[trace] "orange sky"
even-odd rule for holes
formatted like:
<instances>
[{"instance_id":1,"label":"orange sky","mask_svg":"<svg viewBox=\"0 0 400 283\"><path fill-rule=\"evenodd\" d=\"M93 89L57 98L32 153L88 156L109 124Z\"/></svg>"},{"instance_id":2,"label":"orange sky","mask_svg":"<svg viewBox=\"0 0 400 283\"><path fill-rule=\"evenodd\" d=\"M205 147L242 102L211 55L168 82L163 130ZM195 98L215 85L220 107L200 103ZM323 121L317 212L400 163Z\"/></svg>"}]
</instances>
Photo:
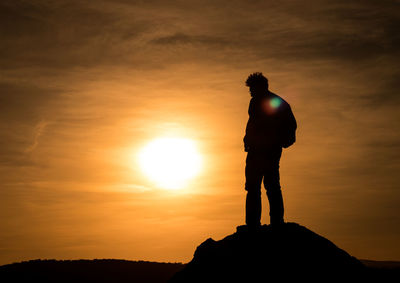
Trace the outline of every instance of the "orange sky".
<instances>
[{"instance_id":1,"label":"orange sky","mask_svg":"<svg viewBox=\"0 0 400 283\"><path fill-rule=\"evenodd\" d=\"M281 163L281 179L286 209L286 220L299 223L324 236L356 257L380 260L400 260L399 176L400 162L399 96L398 35L399 14L397 1L309 1L307 8L293 1L221 1L92 1L58 1L52 4L45 1L7 1L1 3L0 94L0 264L38 258L74 259L81 258L117 258L159 261L189 261L197 245L209 237L219 239L235 231L236 226L244 224L244 154L242 142L250 97L244 82L249 73L260 70L270 79L270 89L289 101L298 122L298 140L294 146L284 151ZM152 139L166 135L195 139L204 160L202 173L176 193L160 189L143 176L136 163L138 151ZM263 223L266 223L267 208L264 195Z\"/></svg>"}]
</instances>

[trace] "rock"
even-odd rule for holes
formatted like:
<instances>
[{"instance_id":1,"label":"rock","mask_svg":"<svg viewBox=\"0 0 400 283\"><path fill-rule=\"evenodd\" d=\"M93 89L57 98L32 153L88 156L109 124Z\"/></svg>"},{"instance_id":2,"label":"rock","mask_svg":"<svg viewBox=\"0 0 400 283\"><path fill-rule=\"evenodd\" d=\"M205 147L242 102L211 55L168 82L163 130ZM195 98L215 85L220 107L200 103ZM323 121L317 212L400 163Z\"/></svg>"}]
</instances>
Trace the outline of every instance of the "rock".
<instances>
[{"instance_id":1,"label":"rock","mask_svg":"<svg viewBox=\"0 0 400 283\"><path fill-rule=\"evenodd\" d=\"M323 237L296 223L286 223L278 226L264 225L250 231L247 226L239 226L236 233L230 235L219 241L208 239L197 248L192 259L185 268L173 276L170 282L253 282L284 282L295 279L323 282L340 279L353 279L364 274L365 268L361 262Z\"/></svg>"}]
</instances>

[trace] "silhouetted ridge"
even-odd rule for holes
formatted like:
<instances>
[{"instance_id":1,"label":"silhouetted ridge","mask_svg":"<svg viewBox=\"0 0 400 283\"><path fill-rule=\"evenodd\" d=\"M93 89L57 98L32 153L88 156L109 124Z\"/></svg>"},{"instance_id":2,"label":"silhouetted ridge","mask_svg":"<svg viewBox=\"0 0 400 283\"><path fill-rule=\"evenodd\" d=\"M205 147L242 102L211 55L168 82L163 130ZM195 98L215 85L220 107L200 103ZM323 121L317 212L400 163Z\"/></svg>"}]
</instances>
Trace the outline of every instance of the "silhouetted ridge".
<instances>
[{"instance_id":1,"label":"silhouetted ridge","mask_svg":"<svg viewBox=\"0 0 400 283\"><path fill-rule=\"evenodd\" d=\"M175 273L184 266L180 263L164 263L141 261L134 261L110 259L97 259L93 260L34 260L0 266L0 282L17 282L68 283L109 282L117 283L130 282L141 283L139 282L154 283L165 282Z\"/></svg>"},{"instance_id":2,"label":"silhouetted ridge","mask_svg":"<svg viewBox=\"0 0 400 283\"><path fill-rule=\"evenodd\" d=\"M242 280L246 282L278 282L282 280L297 279L317 280L321 282L325 282L333 278L356 276L361 275L365 269L364 265L358 260L336 246L331 242L306 228L295 223L286 223L275 227L264 225L256 230L248 230L247 226L239 226L237 232L219 241L209 238L196 249L192 261L188 263L186 267L175 275L169 282L212 282L217 281L224 282Z\"/></svg>"}]
</instances>

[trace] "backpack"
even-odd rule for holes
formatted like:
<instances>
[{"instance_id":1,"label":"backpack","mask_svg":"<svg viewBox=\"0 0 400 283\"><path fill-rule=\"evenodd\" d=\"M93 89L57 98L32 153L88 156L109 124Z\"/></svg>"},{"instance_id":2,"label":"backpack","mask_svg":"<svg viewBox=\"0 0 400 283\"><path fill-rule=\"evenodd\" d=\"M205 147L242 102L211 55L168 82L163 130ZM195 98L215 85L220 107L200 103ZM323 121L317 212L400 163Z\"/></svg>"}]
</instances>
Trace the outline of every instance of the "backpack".
<instances>
[{"instance_id":1,"label":"backpack","mask_svg":"<svg viewBox=\"0 0 400 283\"><path fill-rule=\"evenodd\" d=\"M282 140L281 143L281 144L283 148L287 148L294 144L296 140L296 136L295 132L296 130L297 129L293 128L289 130L288 130L286 135L284 135Z\"/></svg>"},{"instance_id":2,"label":"backpack","mask_svg":"<svg viewBox=\"0 0 400 283\"><path fill-rule=\"evenodd\" d=\"M290 106L289 105L285 114L284 121L282 124L281 140L281 144L283 148L287 148L294 144L296 140L296 134L297 124L293 114L290 108Z\"/></svg>"}]
</instances>

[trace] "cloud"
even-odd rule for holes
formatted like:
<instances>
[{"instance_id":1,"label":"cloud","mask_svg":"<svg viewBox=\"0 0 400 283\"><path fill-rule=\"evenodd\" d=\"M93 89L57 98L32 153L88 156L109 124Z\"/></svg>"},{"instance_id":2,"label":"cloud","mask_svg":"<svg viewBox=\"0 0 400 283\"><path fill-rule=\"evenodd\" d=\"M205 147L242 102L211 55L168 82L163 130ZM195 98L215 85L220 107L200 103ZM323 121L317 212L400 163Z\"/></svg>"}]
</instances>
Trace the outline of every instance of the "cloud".
<instances>
[{"instance_id":1,"label":"cloud","mask_svg":"<svg viewBox=\"0 0 400 283\"><path fill-rule=\"evenodd\" d=\"M304 9L304 3L289 1L282 1L273 4L261 1L255 1L250 5L245 1L236 1L229 7L220 1L206 3L195 1L188 3L177 1L165 5L157 1L139 5L128 1L101 1L94 5L90 1L24 2L9 1L0 4L1 39L3 44L0 48L0 65L4 68L19 68L26 67L59 69L60 71L78 67L89 68L103 66L124 65L133 68L147 68L171 63L170 56L178 51L181 55L172 57L177 63L182 60L197 62L204 59L222 62L244 62L249 55L254 60L272 60L288 62L306 62L310 63L322 60L334 60L350 64L355 62L369 60L381 56L396 56L400 39L397 30L399 16L395 12L396 2L386 0L384 4L371 1L324 1L309 5L310 9ZM185 48L171 49L171 46L180 46ZM224 60L229 56L232 60Z\"/></svg>"},{"instance_id":2,"label":"cloud","mask_svg":"<svg viewBox=\"0 0 400 283\"><path fill-rule=\"evenodd\" d=\"M9 123L21 122L30 123L35 120L40 118L40 117L50 103L59 100L61 97L61 91L62 90L35 84L34 82L8 81L0 82L0 90L1 94L0 99L0 115L1 121L6 121Z\"/></svg>"},{"instance_id":3,"label":"cloud","mask_svg":"<svg viewBox=\"0 0 400 283\"><path fill-rule=\"evenodd\" d=\"M34 3L4 2L0 6L1 39L2 40L0 65L4 68L27 68L25 67L60 69L82 67L89 67L107 64L114 64L118 61L130 61L129 48L135 48L132 44L141 33L145 32L149 25L145 19L141 20L134 17L121 17L99 5L92 5L84 1L80 2L60 1L53 3L39 1Z\"/></svg>"},{"instance_id":4,"label":"cloud","mask_svg":"<svg viewBox=\"0 0 400 283\"><path fill-rule=\"evenodd\" d=\"M218 45L222 45L229 44L229 42L223 38L209 36L203 35L190 35L182 33L176 33L172 35L163 36L156 38L150 41L150 43L160 45L168 45L191 44L199 44L208 45L206 46L212 45L213 47L217 47Z\"/></svg>"},{"instance_id":5,"label":"cloud","mask_svg":"<svg viewBox=\"0 0 400 283\"><path fill-rule=\"evenodd\" d=\"M47 124L44 119L55 119L54 113L58 110L53 110L51 106L63 100L62 93L59 89L37 85L32 82L4 81L0 83L0 128L2 129L0 135L0 164L8 166L31 166L35 164L27 154L33 150L38 145L38 140Z\"/></svg>"},{"instance_id":6,"label":"cloud","mask_svg":"<svg viewBox=\"0 0 400 283\"><path fill-rule=\"evenodd\" d=\"M36 125L35 130L34 138L32 144L25 149L26 152L32 152L37 146L38 145L40 136L42 135L45 129L48 124L49 123L45 121L41 121Z\"/></svg>"}]
</instances>

